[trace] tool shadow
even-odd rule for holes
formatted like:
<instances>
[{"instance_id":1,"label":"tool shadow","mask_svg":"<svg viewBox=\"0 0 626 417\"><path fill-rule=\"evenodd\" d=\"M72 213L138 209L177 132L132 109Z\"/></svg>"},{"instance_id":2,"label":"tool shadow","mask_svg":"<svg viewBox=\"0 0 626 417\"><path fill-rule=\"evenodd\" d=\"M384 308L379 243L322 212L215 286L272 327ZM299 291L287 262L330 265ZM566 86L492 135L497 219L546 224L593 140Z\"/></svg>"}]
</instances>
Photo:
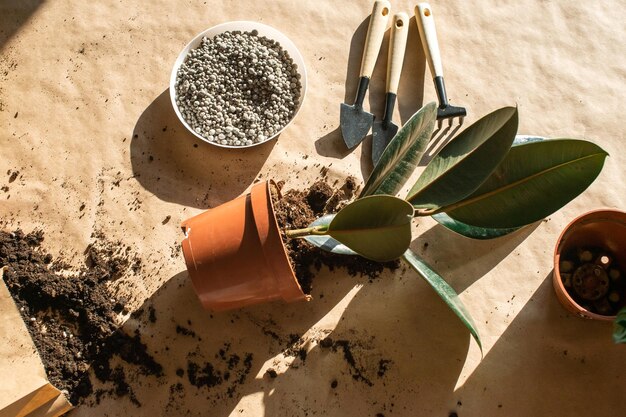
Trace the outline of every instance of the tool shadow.
<instances>
[{"instance_id":1,"label":"tool shadow","mask_svg":"<svg viewBox=\"0 0 626 417\"><path fill-rule=\"evenodd\" d=\"M344 88L344 103L353 103L357 91L361 61L369 24L370 15L359 24L352 36L350 43ZM346 146L341 133L341 128L338 126L335 130L316 140L315 144L316 150L319 155L338 159L342 159L352 152L354 148L350 149ZM388 35L386 32L381 48L381 52L386 49L384 45L388 43ZM338 103L336 108L337 120L339 122L340 107L340 103ZM371 88L374 83L370 83L370 90ZM380 59L382 54L378 54Z\"/></svg>"},{"instance_id":2,"label":"tool shadow","mask_svg":"<svg viewBox=\"0 0 626 417\"><path fill-rule=\"evenodd\" d=\"M425 55L422 49L414 15L409 21L409 27L404 62L398 88L398 95L394 118L399 126L405 123L423 104L426 61ZM362 56L370 19L369 15L359 24L352 37L350 43L344 88L344 103L353 103L358 87L359 75ZM383 115L385 102L386 78L390 32L386 30L383 41L371 79L367 100L369 111L375 115L375 119L380 119ZM316 140L315 145L317 153L323 156L342 159L357 148L348 149L343 140L339 126L335 130ZM361 150L360 167L364 178L368 177L374 167L371 158L372 139L369 133L361 144ZM339 106L337 106L337 116L339 116Z\"/></svg>"}]
</instances>

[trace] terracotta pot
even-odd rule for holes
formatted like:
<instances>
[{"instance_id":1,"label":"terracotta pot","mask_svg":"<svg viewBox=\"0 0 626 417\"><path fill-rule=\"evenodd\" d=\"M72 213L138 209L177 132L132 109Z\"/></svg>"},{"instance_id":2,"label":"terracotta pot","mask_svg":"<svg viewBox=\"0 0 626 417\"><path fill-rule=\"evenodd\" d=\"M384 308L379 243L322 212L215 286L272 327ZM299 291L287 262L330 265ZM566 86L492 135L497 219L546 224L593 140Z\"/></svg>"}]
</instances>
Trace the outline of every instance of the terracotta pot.
<instances>
[{"instance_id":1,"label":"terracotta pot","mask_svg":"<svg viewBox=\"0 0 626 417\"><path fill-rule=\"evenodd\" d=\"M578 248L593 247L601 248L613 254L615 261L623 273L626 266L626 212L610 209L600 209L583 214L572 221L562 232L555 247L554 258L553 284L558 299L567 310L583 318L608 321L613 321L615 316L600 315L588 310L577 303L569 294L563 283L560 267L561 263L561 255L569 252ZM626 298L626 290L620 294L622 300ZM620 279L626 279L625 275Z\"/></svg>"},{"instance_id":2,"label":"terracotta pot","mask_svg":"<svg viewBox=\"0 0 626 417\"><path fill-rule=\"evenodd\" d=\"M253 186L251 192L187 220L181 225L186 236L182 242L182 248L187 268L195 290L204 308L215 311L227 310L279 299L289 302L311 299L304 294L297 281L286 254L275 217L269 186L270 182L266 181Z\"/></svg>"}]
</instances>

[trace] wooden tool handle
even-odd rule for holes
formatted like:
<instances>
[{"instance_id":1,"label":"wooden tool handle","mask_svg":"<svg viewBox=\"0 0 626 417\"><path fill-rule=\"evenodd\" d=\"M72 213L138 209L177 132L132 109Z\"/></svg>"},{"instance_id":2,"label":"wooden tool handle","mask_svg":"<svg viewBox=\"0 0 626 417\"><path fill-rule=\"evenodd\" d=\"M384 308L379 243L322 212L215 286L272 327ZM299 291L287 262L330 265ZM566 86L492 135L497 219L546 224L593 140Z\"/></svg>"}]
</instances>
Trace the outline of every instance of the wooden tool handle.
<instances>
[{"instance_id":1,"label":"wooden tool handle","mask_svg":"<svg viewBox=\"0 0 626 417\"><path fill-rule=\"evenodd\" d=\"M423 48L433 77L443 77L443 71L436 30L432 9L428 3L420 3L415 8L415 16Z\"/></svg>"},{"instance_id":2,"label":"wooden tool handle","mask_svg":"<svg viewBox=\"0 0 626 417\"><path fill-rule=\"evenodd\" d=\"M387 77L386 86L386 92L390 93L397 94L397 91L403 64L408 33L408 25L409 19L407 14L403 12L394 15L392 22L390 37L390 45L388 55Z\"/></svg>"},{"instance_id":3,"label":"wooden tool handle","mask_svg":"<svg viewBox=\"0 0 626 417\"><path fill-rule=\"evenodd\" d=\"M368 32L366 38L364 52L361 65L360 77L365 77L370 78L372 74L380 49L389 18L391 9L390 2L385 0L377 0L374 4L369 24Z\"/></svg>"}]
</instances>

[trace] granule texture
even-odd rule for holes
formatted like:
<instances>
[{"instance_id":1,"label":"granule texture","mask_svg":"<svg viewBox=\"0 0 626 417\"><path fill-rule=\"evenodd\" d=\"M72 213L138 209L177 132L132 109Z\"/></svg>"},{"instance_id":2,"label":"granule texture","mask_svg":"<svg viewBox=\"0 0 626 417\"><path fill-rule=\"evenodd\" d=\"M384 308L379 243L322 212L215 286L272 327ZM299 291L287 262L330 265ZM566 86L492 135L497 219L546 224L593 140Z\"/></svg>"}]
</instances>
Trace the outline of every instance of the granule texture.
<instances>
[{"instance_id":1,"label":"granule texture","mask_svg":"<svg viewBox=\"0 0 626 417\"><path fill-rule=\"evenodd\" d=\"M184 119L195 132L210 142L228 146L248 146L265 141L289 123L298 107L302 86L297 66L278 42L258 35L257 31L246 32L228 31L211 38L204 37L198 48L191 50L178 71L175 87L176 91L176 103Z\"/></svg>"}]
</instances>

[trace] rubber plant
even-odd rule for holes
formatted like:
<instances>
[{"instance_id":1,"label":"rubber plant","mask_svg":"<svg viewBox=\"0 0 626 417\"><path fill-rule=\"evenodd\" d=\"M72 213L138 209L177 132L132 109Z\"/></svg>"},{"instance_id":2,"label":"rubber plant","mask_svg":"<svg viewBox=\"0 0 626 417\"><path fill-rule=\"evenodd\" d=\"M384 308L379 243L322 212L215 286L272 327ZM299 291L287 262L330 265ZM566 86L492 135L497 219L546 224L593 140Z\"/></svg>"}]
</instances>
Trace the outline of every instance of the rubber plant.
<instances>
[{"instance_id":1,"label":"rubber plant","mask_svg":"<svg viewBox=\"0 0 626 417\"><path fill-rule=\"evenodd\" d=\"M586 189L600 173L607 153L592 142L574 139L555 139L514 144L518 126L518 110L513 107L501 108L480 119L451 140L428 164L416 182L403 198L397 196L423 156L434 130L436 119L436 103L429 103L412 116L391 141L367 180L358 198L336 213L319 218L307 228L285 231L289 238L303 238L325 250L340 254L355 255L382 262L401 258L425 279L467 327L482 351L482 344L475 324L453 288L409 247L412 240L412 219L430 215L447 228L470 238L487 239L502 236L544 218L559 209Z\"/></svg>"}]
</instances>

